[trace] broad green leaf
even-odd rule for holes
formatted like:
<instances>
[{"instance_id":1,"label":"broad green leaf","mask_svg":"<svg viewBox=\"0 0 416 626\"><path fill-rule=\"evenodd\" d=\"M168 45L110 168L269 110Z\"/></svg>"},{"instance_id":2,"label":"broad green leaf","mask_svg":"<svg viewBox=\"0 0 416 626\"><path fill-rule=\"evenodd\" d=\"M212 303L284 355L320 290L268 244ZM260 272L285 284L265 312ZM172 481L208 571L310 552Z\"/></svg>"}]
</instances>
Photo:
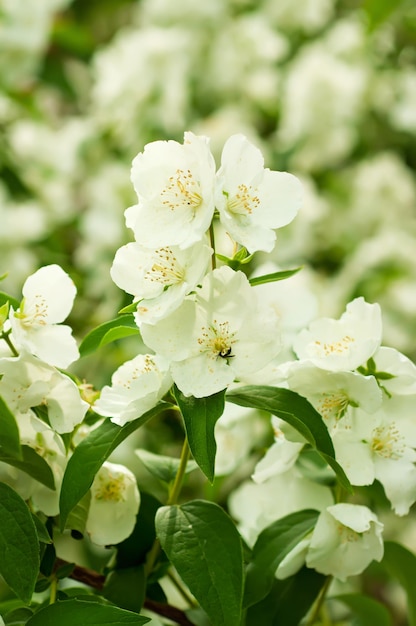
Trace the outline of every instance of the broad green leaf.
<instances>
[{"instance_id":1,"label":"broad green leaf","mask_svg":"<svg viewBox=\"0 0 416 626\"><path fill-rule=\"evenodd\" d=\"M260 533L252 552L252 561L247 568L244 601L246 607L258 602L268 594L273 585L277 568L282 561L315 526L319 513L313 510L304 510L296 512L274 522Z\"/></svg>"},{"instance_id":2,"label":"broad green leaf","mask_svg":"<svg viewBox=\"0 0 416 626\"><path fill-rule=\"evenodd\" d=\"M20 307L20 302L15 298L4 292L0 291L0 306L8 302L9 302L15 311Z\"/></svg>"},{"instance_id":3,"label":"broad green leaf","mask_svg":"<svg viewBox=\"0 0 416 626\"><path fill-rule=\"evenodd\" d=\"M135 567L113 570L106 579L104 590L104 597L121 608L136 612L140 612L145 599L146 589L146 577L144 571L144 566L140 565Z\"/></svg>"},{"instance_id":4,"label":"broad green leaf","mask_svg":"<svg viewBox=\"0 0 416 626\"><path fill-rule=\"evenodd\" d=\"M33 615L33 610L27 607L19 607L5 615L4 616L4 620L5 626L24 626L27 622L29 618Z\"/></svg>"},{"instance_id":5,"label":"broad green leaf","mask_svg":"<svg viewBox=\"0 0 416 626\"><path fill-rule=\"evenodd\" d=\"M117 318L102 324L88 333L79 346L80 356L82 357L93 352L99 348L118 339L128 336L141 334L134 320L133 314L126 314L120 316Z\"/></svg>"},{"instance_id":6,"label":"broad green leaf","mask_svg":"<svg viewBox=\"0 0 416 626\"><path fill-rule=\"evenodd\" d=\"M396 578L407 594L408 618L409 626L416 626L416 596L415 591L416 569L416 556L403 546L395 542L390 541L386 541L384 545L384 556L381 563L392 577Z\"/></svg>"},{"instance_id":7,"label":"broad green leaf","mask_svg":"<svg viewBox=\"0 0 416 626\"><path fill-rule=\"evenodd\" d=\"M213 626L240 626L241 620L243 585L243 568L241 539L231 519L218 505L207 501L195 500L179 506L166 506L159 509L156 516L156 531L163 549L183 580L210 618Z\"/></svg>"},{"instance_id":8,"label":"broad green leaf","mask_svg":"<svg viewBox=\"0 0 416 626\"><path fill-rule=\"evenodd\" d=\"M28 621L26 626L118 626L140 626L149 622L151 619L115 606L100 604L83 600L71 599L54 603L40 610Z\"/></svg>"},{"instance_id":9,"label":"broad green leaf","mask_svg":"<svg viewBox=\"0 0 416 626\"><path fill-rule=\"evenodd\" d=\"M257 277L253 277L249 279L250 285L253 286L274 282L286 279L294 275L300 271L303 267L299 267L294 269L281 271Z\"/></svg>"},{"instance_id":10,"label":"broad green leaf","mask_svg":"<svg viewBox=\"0 0 416 626\"><path fill-rule=\"evenodd\" d=\"M185 427L189 446L193 456L198 465L210 482L213 482L215 469L216 443L214 433L216 422L223 413L224 409L224 404L225 390L204 398L186 397L174 386L174 394L184 419Z\"/></svg>"},{"instance_id":11,"label":"broad green leaf","mask_svg":"<svg viewBox=\"0 0 416 626\"><path fill-rule=\"evenodd\" d=\"M41 543L47 544L51 544L52 542L51 536L50 536L48 531L45 525L39 518L36 514L32 513L32 518L34 522L36 529L39 541Z\"/></svg>"},{"instance_id":12,"label":"broad green leaf","mask_svg":"<svg viewBox=\"0 0 416 626\"><path fill-rule=\"evenodd\" d=\"M21 470L47 487L55 491L55 485L53 473L49 465L34 449L27 445L21 445L22 459L7 456L0 454L0 460Z\"/></svg>"},{"instance_id":13,"label":"broad green leaf","mask_svg":"<svg viewBox=\"0 0 416 626\"><path fill-rule=\"evenodd\" d=\"M175 478L180 464L180 460L176 458L155 454L143 449L136 449L135 453L149 472L163 482L169 483ZM197 463L189 459L185 472L189 473L198 467Z\"/></svg>"},{"instance_id":14,"label":"broad green leaf","mask_svg":"<svg viewBox=\"0 0 416 626\"><path fill-rule=\"evenodd\" d=\"M322 456L335 472L341 485L350 492L352 491L351 485L343 470L335 459L335 454L331 438L321 416L307 400L295 392L287 389L269 386L257 386L253 385L244 387L226 393L226 400L242 406L254 408L272 413L285 421L295 428Z\"/></svg>"},{"instance_id":15,"label":"broad green leaf","mask_svg":"<svg viewBox=\"0 0 416 626\"><path fill-rule=\"evenodd\" d=\"M4 483L0 483L0 573L8 585L22 601L29 603L33 593L39 569L39 543L36 528L30 511L27 505L13 489Z\"/></svg>"},{"instance_id":16,"label":"broad green leaf","mask_svg":"<svg viewBox=\"0 0 416 626\"><path fill-rule=\"evenodd\" d=\"M333 596L329 599L339 601L346 605L351 610L354 615L354 626L368 626L370 623L378 626L392 626L392 616L386 607L372 598L356 593L352 594L346 594Z\"/></svg>"},{"instance_id":17,"label":"broad green leaf","mask_svg":"<svg viewBox=\"0 0 416 626\"><path fill-rule=\"evenodd\" d=\"M267 626L299 626L302 619L310 609L320 592L327 578L314 570L303 567L297 574L284 580L274 580L270 593L259 603L248 608L245 626Z\"/></svg>"},{"instance_id":18,"label":"broad green leaf","mask_svg":"<svg viewBox=\"0 0 416 626\"><path fill-rule=\"evenodd\" d=\"M172 405L162 402L138 418L121 427L113 423L109 419L104 421L100 426L91 431L89 435L77 446L68 462L61 487L60 500L60 519L61 529L64 530L69 513L87 492L91 486L97 472L110 455L127 437L157 414Z\"/></svg>"},{"instance_id":19,"label":"broad green leaf","mask_svg":"<svg viewBox=\"0 0 416 626\"><path fill-rule=\"evenodd\" d=\"M88 517L90 501L91 501L91 492L87 491L86 493L70 512L67 519L66 523L66 527L74 531L83 535L85 531L86 522Z\"/></svg>"},{"instance_id":20,"label":"broad green leaf","mask_svg":"<svg viewBox=\"0 0 416 626\"><path fill-rule=\"evenodd\" d=\"M1 396L0 397L0 454L21 459L22 457L19 434L19 430L14 416Z\"/></svg>"}]
</instances>

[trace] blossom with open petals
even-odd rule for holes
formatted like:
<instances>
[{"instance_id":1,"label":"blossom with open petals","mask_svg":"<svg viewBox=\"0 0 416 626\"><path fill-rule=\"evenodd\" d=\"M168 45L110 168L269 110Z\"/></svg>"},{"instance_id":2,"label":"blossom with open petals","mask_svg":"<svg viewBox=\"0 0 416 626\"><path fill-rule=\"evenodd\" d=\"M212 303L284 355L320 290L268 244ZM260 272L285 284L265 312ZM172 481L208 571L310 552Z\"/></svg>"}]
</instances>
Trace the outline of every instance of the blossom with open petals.
<instances>
[{"instance_id":1,"label":"blossom with open petals","mask_svg":"<svg viewBox=\"0 0 416 626\"><path fill-rule=\"evenodd\" d=\"M167 246L156 249L147 248L135 242L131 242L119 249L115 256L111 270L111 277L118 286L134 296L134 300L137 304L137 309L134 315L137 324L145 323L153 323L167 315L180 305L186 295L191 292L204 277L212 252L211 248L199 242L182 251L178 246Z\"/></svg>"},{"instance_id":2,"label":"blossom with open petals","mask_svg":"<svg viewBox=\"0 0 416 626\"><path fill-rule=\"evenodd\" d=\"M10 319L13 343L19 349L23 349L37 356L45 362L62 368L66 368L79 357L78 349L70 327L62 324L71 311L76 293L76 288L72 279L56 264L43 267L27 278L23 287L23 299L17 312L11 308Z\"/></svg>"},{"instance_id":3,"label":"blossom with open petals","mask_svg":"<svg viewBox=\"0 0 416 626\"><path fill-rule=\"evenodd\" d=\"M280 346L277 317L262 309L261 302L256 298L255 288L251 287L244 273L234 271L226 265L206 275L201 287L193 296L188 296L179 308L155 325L143 324L141 328L142 337L146 344L156 352L172 362L170 368L174 382L186 396L205 397L224 389L235 380L242 380L251 373L263 367L278 353Z\"/></svg>"},{"instance_id":4,"label":"blossom with open petals","mask_svg":"<svg viewBox=\"0 0 416 626\"><path fill-rule=\"evenodd\" d=\"M97 473L91 487L91 498L86 525L86 529L93 543L105 546L119 543L128 537L133 532L140 503L140 495L134 474L128 469L122 465L105 462Z\"/></svg>"},{"instance_id":5,"label":"blossom with open petals","mask_svg":"<svg viewBox=\"0 0 416 626\"><path fill-rule=\"evenodd\" d=\"M138 417L155 406L168 390L172 384L172 380L168 371L168 362L160 355L141 354L123 364L114 372L111 380L112 384L103 388L100 397L93 406L93 410L98 414L110 417L111 421L121 426Z\"/></svg>"},{"instance_id":6,"label":"blossom with open petals","mask_svg":"<svg viewBox=\"0 0 416 626\"><path fill-rule=\"evenodd\" d=\"M143 152L138 154L132 162L131 178L138 197L138 204L127 209L125 213L127 226L133 230L136 241L142 245L153 248L175 245L185 248L201 240L210 225L214 211L215 163L206 138L186 131L183 144L173 141L156 141L146 145Z\"/></svg>"},{"instance_id":7,"label":"blossom with open petals","mask_svg":"<svg viewBox=\"0 0 416 626\"><path fill-rule=\"evenodd\" d=\"M216 205L219 211L222 224L234 240L252 252L259 250L270 252L274 247L276 236L274 230L290 223L296 215L301 205L302 194L300 181L294 176L286 172L271 171L264 167L264 160L260 150L250 143L244 135L238 134L230 137L225 144L222 152L221 166L217 174L217 184Z\"/></svg>"},{"instance_id":8,"label":"blossom with open petals","mask_svg":"<svg viewBox=\"0 0 416 626\"><path fill-rule=\"evenodd\" d=\"M381 313L379 305L367 303L364 298L360 297L349 303L339 320L324 318L316 320L310 324L309 328L301 331L294 342L294 349L299 359L309 360L318 367L334 371L344 371L353 370L366 363L380 346L382 331Z\"/></svg>"}]
</instances>

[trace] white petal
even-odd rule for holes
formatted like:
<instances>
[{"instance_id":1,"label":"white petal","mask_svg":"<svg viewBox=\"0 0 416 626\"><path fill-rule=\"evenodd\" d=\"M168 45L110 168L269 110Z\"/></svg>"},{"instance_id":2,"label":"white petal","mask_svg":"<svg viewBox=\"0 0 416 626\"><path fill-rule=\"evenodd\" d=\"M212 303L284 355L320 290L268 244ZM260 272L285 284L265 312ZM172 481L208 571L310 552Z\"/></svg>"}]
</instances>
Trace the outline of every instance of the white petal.
<instances>
[{"instance_id":1,"label":"white petal","mask_svg":"<svg viewBox=\"0 0 416 626\"><path fill-rule=\"evenodd\" d=\"M22 291L25 300L24 305L24 312L26 316L39 315L38 319L48 324L53 324L63 322L71 311L76 293L75 285L68 275L57 265L50 265L41 268L36 272L27 278Z\"/></svg>"}]
</instances>

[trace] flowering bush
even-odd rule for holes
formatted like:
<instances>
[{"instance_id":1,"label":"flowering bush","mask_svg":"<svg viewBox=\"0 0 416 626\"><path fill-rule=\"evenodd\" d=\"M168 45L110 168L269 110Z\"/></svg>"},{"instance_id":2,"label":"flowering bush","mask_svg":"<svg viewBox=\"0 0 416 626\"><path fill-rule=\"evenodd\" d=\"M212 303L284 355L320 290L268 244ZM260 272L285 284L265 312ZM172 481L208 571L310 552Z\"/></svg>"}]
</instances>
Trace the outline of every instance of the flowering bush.
<instances>
[{"instance_id":1,"label":"flowering bush","mask_svg":"<svg viewBox=\"0 0 416 626\"><path fill-rule=\"evenodd\" d=\"M226 141L218 170L207 138L186 132L183 145L175 141L153 141L133 160L132 177L138 202L124 212L135 239L116 252L110 276L134 298L116 317L89 332L78 347L65 320L71 311L76 293L74 281L56 264L44 266L25 280L20 301L1 293L0 422L0 520L1 574L14 597L0 604L5 624L18 622L30 626L50 623L143 624L148 622L222 626L341 623L343 604L363 619L392 621L387 607L358 588L341 587L379 562L380 571L397 576L411 595L416 556L384 535L388 507L398 516L406 516L416 500L416 431L412 414L416 395L416 366L397 350L382 346L381 308L359 297L350 302L339 319L302 317L295 331L280 308L288 294L275 288L294 279L299 267L250 277L246 269L256 251L273 251L276 228L292 222L302 202L301 184L293 174L265 170L261 153L245 136L235 134ZM182 440L181 458L140 448L135 451L148 473L139 486L135 474L123 463L115 461L118 450L143 430L160 429L164 421L173 423ZM137 354L121 363L102 390L64 370L78 359L128 337ZM79 539L89 551L102 546L102 572L61 557L60 549ZM211 491L221 475L231 476L250 461L252 478L229 487L228 499ZM200 485L187 498L185 482L198 472ZM382 488L380 505L374 498L375 482ZM266 436L270 415L275 439ZM332 596L339 605L328 614ZM205 478L206 496L198 495Z\"/></svg>"}]
</instances>

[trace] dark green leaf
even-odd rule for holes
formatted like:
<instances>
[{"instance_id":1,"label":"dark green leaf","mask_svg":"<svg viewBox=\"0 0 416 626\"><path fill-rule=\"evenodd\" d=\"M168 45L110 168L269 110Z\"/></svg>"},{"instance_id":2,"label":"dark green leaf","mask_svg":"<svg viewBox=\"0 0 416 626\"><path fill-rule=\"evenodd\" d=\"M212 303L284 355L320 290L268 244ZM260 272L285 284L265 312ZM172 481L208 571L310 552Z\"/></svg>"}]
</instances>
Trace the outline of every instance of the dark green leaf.
<instances>
[{"instance_id":1,"label":"dark green leaf","mask_svg":"<svg viewBox=\"0 0 416 626\"><path fill-rule=\"evenodd\" d=\"M0 460L21 470L44 485L52 490L55 490L55 485L53 473L49 465L44 458L37 454L34 449L27 445L21 445L22 459L0 455Z\"/></svg>"},{"instance_id":2,"label":"dark green leaf","mask_svg":"<svg viewBox=\"0 0 416 626\"><path fill-rule=\"evenodd\" d=\"M242 406L254 408L270 412L288 423L298 431L323 457L335 472L341 485L351 493L352 487L342 468L335 460L335 454L331 438L321 416L307 400L295 392L287 389L269 386L253 386L243 387L226 393L226 400Z\"/></svg>"},{"instance_id":3,"label":"dark green leaf","mask_svg":"<svg viewBox=\"0 0 416 626\"><path fill-rule=\"evenodd\" d=\"M61 487L60 500L60 519L61 529L64 530L69 513L87 492L91 486L97 472L110 455L127 437L157 414L172 405L162 402L138 418L121 427L113 423L109 419L104 421L100 426L91 431L89 435L76 447L72 456L68 462Z\"/></svg>"},{"instance_id":4,"label":"dark green leaf","mask_svg":"<svg viewBox=\"0 0 416 626\"><path fill-rule=\"evenodd\" d=\"M284 580L274 580L272 590L261 602L250 607L247 611L246 626L291 626L299 626L301 620L311 608L326 580L325 576L313 570L303 567L297 574Z\"/></svg>"},{"instance_id":5,"label":"dark green leaf","mask_svg":"<svg viewBox=\"0 0 416 626\"><path fill-rule=\"evenodd\" d=\"M4 620L5 626L21 626L26 624L28 620L33 614L33 610L27 607L20 607L4 615Z\"/></svg>"},{"instance_id":6,"label":"dark green leaf","mask_svg":"<svg viewBox=\"0 0 416 626\"><path fill-rule=\"evenodd\" d=\"M0 291L0 306L8 302L9 302L15 311L20 307L20 302L15 298L4 292Z\"/></svg>"},{"instance_id":7,"label":"dark green leaf","mask_svg":"<svg viewBox=\"0 0 416 626\"><path fill-rule=\"evenodd\" d=\"M407 596L408 614L408 618L409 626L416 626L416 596L415 591L416 569L416 556L400 544L390 541L386 541L384 545L384 555L382 564L391 576L396 578L406 592Z\"/></svg>"},{"instance_id":8,"label":"dark green leaf","mask_svg":"<svg viewBox=\"0 0 416 626\"><path fill-rule=\"evenodd\" d=\"M296 512L274 522L260 533L252 552L252 560L247 569L244 599L244 605L249 606L258 602L266 596L272 588L277 568L282 561L315 526L319 513L312 510L304 510Z\"/></svg>"},{"instance_id":9,"label":"dark green leaf","mask_svg":"<svg viewBox=\"0 0 416 626\"><path fill-rule=\"evenodd\" d=\"M0 483L0 573L8 585L22 601L29 603L33 593L39 569L39 543L34 521L27 505L13 489L4 483Z\"/></svg>"},{"instance_id":10,"label":"dark green leaf","mask_svg":"<svg viewBox=\"0 0 416 626\"><path fill-rule=\"evenodd\" d=\"M257 277L250 278L249 281L251 286L254 286L278 281L286 279L294 275L300 271L303 267L299 267L294 269L281 271Z\"/></svg>"},{"instance_id":11,"label":"dark green leaf","mask_svg":"<svg viewBox=\"0 0 416 626\"><path fill-rule=\"evenodd\" d=\"M85 530L86 522L88 517L89 509L91 498L91 492L87 491L81 499L75 506L71 511L68 516L66 523L66 527L72 531L76 531L82 535L84 534Z\"/></svg>"},{"instance_id":12,"label":"dark green leaf","mask_svg":"<svg viewBox=\"0 0 416 626\"><path fill-rule=\"evenodd\" d=\"M27 622L27 626L118 626L140 626L149 622L151 619L115 606L100 604L83 600L72 599L70 600L60 601L43 608L39 611Z\"/></svg>"},{"instance_id":13,"label":"dark green leaf","mask_svg":"<svg viewBox=\"0 0 416 626\"><path fill-rule=\"evenodd\" d=\"M0 454L3 455L20 459L22 458L19 434L19 430L14 416L0 395Z\"/></svg>"},{"instance_id":14,"label":"dark green leaf","mask_svg":"<svg viewBox=\"0 0 416 626\"><path fill-rule=\"evenodd\" d=\"M144 571L144 566L140 565L132 568L120 569L112 571L106 579L104 590L104 596L116 605L125 609L139 613L144 603L146 588L146 577Z\"/></svg>"},{"instance_id":15,"label":"dark green leaf","mask_svg":"<svg viewBox=\"0 0 416 626\"><path fill-rule=\"evenodd\" d=\"M35 525L39 541L40 542L45 544L49 544L52 543L52 540L47 529L45 525L39 518L36 514L32 513L32 517Z\"/></svg>"},{"instance_id":16,"label":"dark green leaf","mask_svg":"<svg viewBox=\"0 0 416 626\"><path fill-rule=\"evenodd\" d=\"M204 398L186 397L174 386L174 394L184 419L185 427L189 446L193 456L199 467L211 482L214 480L215 465L216 445L214 433L216 422L223 413L224 409L224 404L225 390Z\"/></svg>"},{"instance_id":17,"label":"dark green leaf","mask_svg":"<svg viewBox=\"0 0 416 626\"><path fill-rule=\"evenodd\" d=\"M368 626L370 623L378 626L392 626L392 616L386 607L370 597L355 593L357 594L345 594L331 597L331 600L336 600L343 603L353 612L355 619L354 626Z\"/></svg>"},{"instance_id":18,"label":"dark green leaf","mask_svg":"<svg viewBox=\"0 0 416 626\"><path fill-rule=\"evenodd\" d=\"M218 505L207 501L197 500L179 506L161 507L156 514L156 530L163 549L183 580L211 619L213 626L240 626L241 618L243 583L243 568L241 539L231 519Z\"/></svg>"},{"instance_id":19,"label":"dark green leaf","mask_svg":"<svg viewBox=\"0 0 416 626\"><path fill-rule=\"evenodd\" d=\"M127 315L122 315L117 318L102 324L88 333L79 346L80 356L85 356L93 352L99 348L118 339L123 338L127 336L140 334L139 330L132 314L125 314Z\"/></svg>"},{"instance_id":20,"label":"dark green leaf","mask_svg":"<svg viewBox=\"0 0 416 626\"><path fill-rule=\"evenodd\" d=\"M175 477L180 464L180 460L176 458L164 456L152 453L144 449L137 449L134 451L149 472L163 482L170 483ZM198 467L194 461L189 460L185 471L188 473L192 471Z\"/></svg>"}]
</instances>

